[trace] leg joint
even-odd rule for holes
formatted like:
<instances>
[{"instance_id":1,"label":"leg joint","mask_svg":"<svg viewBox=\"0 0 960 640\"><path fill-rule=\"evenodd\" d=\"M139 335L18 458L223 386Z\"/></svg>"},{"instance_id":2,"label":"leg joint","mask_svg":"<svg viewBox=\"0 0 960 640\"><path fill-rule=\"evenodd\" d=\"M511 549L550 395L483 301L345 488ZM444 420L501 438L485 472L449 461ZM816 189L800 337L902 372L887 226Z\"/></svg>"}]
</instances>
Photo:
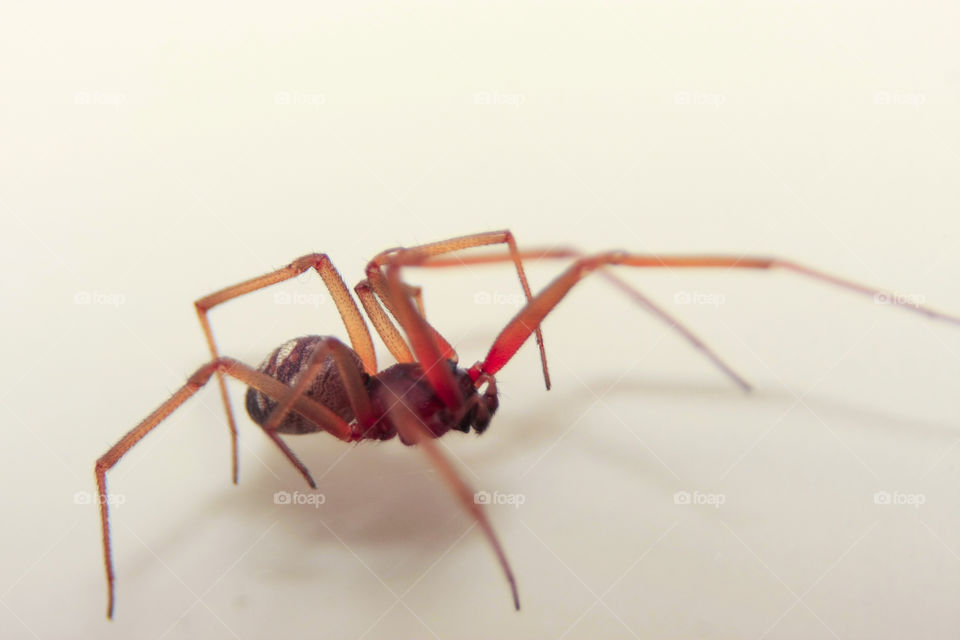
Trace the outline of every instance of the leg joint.
<instances>
[{"instance_id":1,"label":"leg joint","mask_svg":"<svg viewBox=\"0 0 960 640\"><path fill-rule=\"evenodd\" d=\"M194 389L198 389L205 385L215 371L224 372L233 366L237 362L233 359L228 357L220 357L204 365L191 375L187 382L188 386Z\"/></svg>"},{"instance_id":2,"label":"leg joint","mask_svg":"<svg viewBox=\"0 0 960 640\"><path fill-rule=\"evenodd\" d=\"M332 264L327 254L321 253L313 253L301 257L293 261L290 265L290 267L301 273L311 268L315 268L319 271L322 266Z\"/></svg>"}]
</instances>

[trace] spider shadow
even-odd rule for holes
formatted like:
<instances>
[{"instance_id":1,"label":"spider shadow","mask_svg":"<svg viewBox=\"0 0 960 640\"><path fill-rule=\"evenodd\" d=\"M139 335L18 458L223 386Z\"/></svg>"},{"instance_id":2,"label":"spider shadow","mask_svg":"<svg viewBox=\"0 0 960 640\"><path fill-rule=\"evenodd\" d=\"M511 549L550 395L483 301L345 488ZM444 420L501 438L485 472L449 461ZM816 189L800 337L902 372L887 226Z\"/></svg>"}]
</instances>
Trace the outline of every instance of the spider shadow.
<instances>
[{"instance_id":1,"label":"spider shadow","mask_svg":"<svg viewBox=\"0 0 960 640\"><path fill-rule=\"evenodd\" d=\"M274 502L275 491L313 495L302 479L246 419L240 435L270 467L254 463L250 455L243 456L239 487L231 486L225 473L222 490L176 518L180 524L156 544L157 554L190 543L190 523L213 517L231 520L247 530L261 529L271 520L276 520L281 550L273 559L276 572L295 579L316 580L316 565L304 560L305 554L316 559L331 551L348 554L354 550L362 557L365 551L386 549L401 555L445 548L470 522L450 497L448 490L421 453L396 441L347 445L322 434L285 438L316 477L325 502L317 508L306 505L279 505ZM521 413L509 413L509 393L504 397L505 413L497 416L484 438L496 436L497 446L472 450L461 458L466 465L486 470L508 452L535 452L559 435L558 425L565 425L596 396L583 386L569 390L548 392ZM787 407L797 399L787 390L759 389L745 395L723 383L701 383L640 377L623 380L612 378L596 380L597 387L610 388L609 397L626 396L640 400L674 398L679 402L719 401L731 406L744 402ZM924 437L955 439L958 430L949 424L921 421L840 401L825 395L810 394L803 401L819 414L836 417L836 429L858 429L866 421L876 433L902 436L905 432ZM652 455L637 457L636 452L595 440L585 440L586 453L626 469L639 479L671 494L676 480ZM151 554L142 554L128 571L151 571L157 559ZM678 430L671 436L682 440L687 436ZM457 451L455 440L449 447Z\"/></svg>"},{"instance_id":2,"label":"spider shadow","mask_svg":"<svg viewBox=\"0 0 960 640\"><path fill-rule=\"evenodd\" d=\"M136 574L156 570L156 556L162 557L183 545L191 545L191 523L214 520L232 521L235 527L250 531L262 530L275 520L271 538L280 543L271 562L277 573L294 579L317 580L317 566L332 552L365 557L365 553L393 552L396 557L433 553L446 547L470 525L469 518L450 497L449 491L421 453L394 440L386 442L346 444L320 433L307 437L286 437L286 441L317 478L318 490L311 490L300 476L268 441L261 445L252 443L263 438L255 424L240 425L240 437L249 439L258 457L269 467L256 463L251 455L242 456L239 486L232 486L225 472L221 490L176 516L176 522L151 546L156 553L139 554L128 570ZM322 505L276 503L276 492L324 497ZM409 582L418 577L425 567L415 565Z\"/></svg>"},{"instance_id":3,"label":"spider shadow","mask_svg":"<svg viewBox=\"0 0 960 640\"><path fill-rule=\"evenodd\" d=\"M653 400L676 399L677 403L715 402L731 410L745 405L787 409L797 402L797 396L784 388L757 388L745 393L723 382L712 383L634 376L627 379L611 376L591 381L595 388L609 389L605 397L613 398L627 396L638 401L641 412L643 399ZM870 433L877 436L931 438L952 442L958 435L958 426L940 422L921 420L844 401L828 394L814 392L803 397L803 403L813 412L831 419L831 426L837 430L853 432L864 430L863 424L869 424ZM584 406L597 400L595 393L581 384L569 390L544 392L542 405L546 412L533 408L504 418L510 423L502 425L494 424L494 428L500 427L502 443L507 450L519 452L541 451L544 442L554 442L562 429L561 425L569 425L571 417L583 411ZM617 464L639 475L658 478L667 486L673 486L675 479L654 456L638 458L634 451L595 439L585 439L580 444L589 453L607 462ZM483 464L499 453L487 450L470 458L471 463ZM688 436L680 430L672 430L671 437L684 441ZM638 412L638 421L643 419Z\"/></svg>"}]
</instances>

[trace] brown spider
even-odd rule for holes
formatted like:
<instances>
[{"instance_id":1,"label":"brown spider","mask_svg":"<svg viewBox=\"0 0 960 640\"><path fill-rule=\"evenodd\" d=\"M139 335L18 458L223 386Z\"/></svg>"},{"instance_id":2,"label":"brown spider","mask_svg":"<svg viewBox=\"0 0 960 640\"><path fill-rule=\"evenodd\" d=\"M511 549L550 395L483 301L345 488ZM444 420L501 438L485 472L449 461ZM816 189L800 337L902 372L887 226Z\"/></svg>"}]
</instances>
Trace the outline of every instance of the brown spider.
<instances>
[{"instance_id":1,"label":"brown spider","mask_svg":"<svg viewBox=\"0 0 960 640\"><path fill-rule=\"evenodd\" d=\"M924 308L901 298L790 262L771 258L735 256L664 256L611 252L585 257L572 249L519 250L509 230L470 235L409 248L395 248L380 253L366 265L366 278L354 288L364 309L397 363L379 372L369 329L343 280L324 253L301 257L282 269L223 289L194 303L213 359L198 369L181 388L96 461L95 472L98 488L108 595L107 616L112 618L114 605L114 573L110 542L106 473L132 447L216 374L229 425L232 445L233 481L237 482L237 432L225 382L224 373L247 384L246 410L314 489L315 484L308 470L278 435L326 431L345 442L392 439L396 435L406 445L420 444L463 507L475 518L494 551L510 585L515 607L519 609L519 595L509 563L480 503L433 440L452 430L484 432L499 405L494 375L507 363L531 334L536 333L546 387L551 388L539 324L575 284L595 270L680 333L744 390L750 386L691 332L651 300L601 267L616 265L635 267L785 269L849 290L880 298L930 317L960 324L960 318ZM297 276L312 267L320 274L346 326L352 349L333 337L307 336L290 340L270 354L257 370L219 354L207 314L210 309L233 298ZM403 283L399 275L402 266L445 267L513 261L528 302L497 336L485 358L467 369L459 368L455 350L425 319L420 289ZM523 259L576 258L575 262L536 296L532 296L523 267ZM468 248L506 243L506 253L452 257L439 257ZM396 319L408 339L409 345L389 316Z\"/></svg>"}]
</instances>

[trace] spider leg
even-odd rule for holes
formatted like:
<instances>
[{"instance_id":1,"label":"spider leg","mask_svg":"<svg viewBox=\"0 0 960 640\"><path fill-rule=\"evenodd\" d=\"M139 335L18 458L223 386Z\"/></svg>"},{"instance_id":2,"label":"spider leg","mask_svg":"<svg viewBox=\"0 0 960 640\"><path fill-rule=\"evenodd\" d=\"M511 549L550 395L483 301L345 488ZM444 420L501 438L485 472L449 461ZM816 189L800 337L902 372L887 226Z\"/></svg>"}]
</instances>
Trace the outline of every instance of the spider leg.
<instances>
[{"instance_id":1,"label":"spider leg","mask_svg":"<svg viewBox=\"0 0 960 640\"><path fill-rule=\"evenodd\" d=\"M353 349L360 357L368 373L375 374L377 370L376 359L372 339L363 317L339 273L325 254L310 254L299 258L283 268L220 290L197 300L195 306L212 358L216 360L219 354L208 315L209 310L222 303L237 297L292 278L312 268L320 275L336 305L347 330ZM231 437L233 481L236 485L238 478L237 430L223 373L218 370L217 375L220 393L226 412Z\"/></svg>"},{"instance_id":2,"label":"spider leg","mask_svg":"<svg viewBox=\"0 0 960 640\"><path fill-rule=\"evenodd\" d=\"M398 362L413 362L414 358L406 342L380 303L368 279L363 279L354 287L355 291L375 329L391 353ZM414 299L418 312L425 317L425 311L421 287L408 285L404 283L404 287ZM442 343L452 352L452 348L444 340ZM444 339L437 332L436 337L442 340Z\"/></svg>"},{"instance_id":3,"label":"spider leg","mask_svg":"<svg viewBox=\"0 0 960 640\"><path fill-rule=\"evenodd\" d=\"M706 255L666 256L634 254L623 252L609 252L579 259L538 294L535 298L516 314L496 338L484 361L471 370L473 374L485 373L494 374L508 362L533 331L576 283L595 270L606 265L616 265L653 268L785 269L847 290L874 297L887 296L891 303L908 310L920 313L932 318L960 325L960 317L946 314L904 301L880 289L865 286L800 264L774 258L739 256L710 256Z\"/></svg>"},{"instance_id":4,"label":"spider leg","mask_svg":"<svg viewBox=\"0 0 960 640\"><path fill-rule=\"evenodd\" d=\"M438 396L449 409L456 411L462 407L464 400L463 395L449 367L441 364L450 357L435 340L438 335L417 310L406 286L399 278L399 265L392 261L387 266L386 283L387 287L383 293L385 303L392 311L408 338L425 377Z\"/></svg>"},{"instance_id":5,"label":"spider leg","mask_svg":"<svg viewBox=\"0 0 960 640\"><path fill-rule=\"evenodd\" d=\"M516 581L504 551L482 506L476 502L474 491L460 476L446 455L441 451L439 446L426 427L401 400L390 411L390 416L404 442L419 445L453 492L458 502L478 524L494 552L510 586L515 607L518 611L520 607Z\"/></svg>"},{"instance_id":6,"label":"spider leg","mask_svg":"<svg viewBox=\"0 0 960 640\"><path fill-rule=\"evenodd\" d=\"M523 266L522 258L513 235L508 229L463 236L407 248L397 248L384 251L373 258L368 264L366 269L367 281L372 290L384 303L393 316L397 318L397 311L393 306L383 268L388 263L395 262L407 265L415 265L432 257L470 248L500 244L507 244L510 257L514 263L525 296L529 304L533 297ZM456 361L456 353L443 337L430 325L426 324L426 329L433 334L434 339L439 345L444 357ZM536 326L535 331L539 348L546 389L550 389L550 380L541 330ZM422 316L423 314L422 300L417 301Z\"/></svg>"},{"instance_id":7,"label":"spider leg","mask_svg":"<svg viewBox=\"0 0 960 640\"><path fill-rule=\"evenodd\" d=\"M379 302L368 279L364 279L355 286L354 290L372 323L375 329L394 358L399 362L405 363L414 361L413 356L406 342Z\"/></svg>"},{"instance_id":8,"label":"spider leg","mask_svg":"<svg viewBox=\"0 0 960 640\"><path fill-rule=\"evenodd\" d=\"M423 301L422 288L418 286L412 286L408 285L410 295L413 297L419 313L423 316L426 317L425 309Z\"/></svg>"},{"instance_id":9,"label":"spider leg","mask_svg":"<svg viewBox=\"0 0 960 640\"><path fill-rule=\"evenodd\" d=\"M706 357L719 369L744 391L750 391L750 384L729 365L708 345L678 319L637 289L608 270L601 268L597 272L604 278L631 298L637 303L678 333L689 343ZM509 254L492 253L490 254L465 256L461 258L431 258L417 265L421 267L438 268L488 264L504 262L513 258ZM520 257L526 260L569 258L580 258L584 256L582 252L571 249L546 248L541 250L531 249L520 251Z\"/></svg>"},{"instance_id":10,"label":"spider leg","mask_svg":"<svg viewBox=\"0 0 960 640\"><path fill-rule=\"evenodd\" d=\"M95 474L98 490L105 567L108 586L108 601L107 616L112 618L114 606L114 570L111 550L109 520L109 500L106 482L106 473L137 443L209 381L214 372L223 372L262 392L278 402L288 399L293 393L290 387L229 357L221 357L199 368L180 389L117 442L114 446L98 459L95 465ZM338 416L324 406L308 398L301 397L292 402L292 409L341 440L349 441L351 434L350 426Z\"/></svg>"}]
</instances>

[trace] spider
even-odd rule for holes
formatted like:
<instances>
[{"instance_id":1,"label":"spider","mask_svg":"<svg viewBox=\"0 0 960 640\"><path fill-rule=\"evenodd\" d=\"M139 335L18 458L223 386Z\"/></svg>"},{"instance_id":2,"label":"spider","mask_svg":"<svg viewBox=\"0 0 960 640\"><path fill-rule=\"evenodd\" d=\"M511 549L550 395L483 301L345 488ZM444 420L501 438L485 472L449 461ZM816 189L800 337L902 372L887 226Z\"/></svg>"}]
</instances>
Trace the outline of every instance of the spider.
<instances>
[{"instance_id":1,"label":"spider","mask_svg":"<svg viewBox=\"0 0 960 640\"><path fill-rule=\"evenodd\" d=\"M354 289L371 322L397 363L379 371L370 332L353 297L326 254L310 254L297 259L283 268L223 289L194 302L212 359L191 375L186 383L95 462L108 596L107 617L114 617L115 577L112 558L106 473L135 445L216 374L231 436L233 483L238 481L237 429L224 378L229 376L247 384L246 409L251 419L261 427L313 489L317 487L307 468L279 436L324 431L345 442L399 438L403 444L420 446L462 506L477 523L494 552L509 585L515 608L520 608L516 581L503 549L476 495L434 441L451 430L484 433L499 405L495 376L532 334L536 335L546 389L551 385L539 324L579 281L595 271L679 333L743 390L750 390L749 384L681 323L639 291L604 268L617 265L645 268L783 269L958 325L960 318L915 305L911 301L792 262L767 257L688 255L646 255L617 251L586 256L572 249L519 250L511 231L504 230L469 235L408 248L392 248L378 254L366 265L366 276ZM312 335L292 339L274 350L257 369L219 354L208 315L211 309L231 299L294 277L311 269L317 271L333 299L347 331L351 348L334 337ZM426 321L420 288L406 284L400 277L401 268L410 266L438 268L512 261L527 302L498 334L484 359L462 369L455 349ZM574 262L536 296L532 295L523 266L524 260L574 258ZM451 255L468 248L506 244L506 250L482 255Z\"/></svg>"}]
</instances>

